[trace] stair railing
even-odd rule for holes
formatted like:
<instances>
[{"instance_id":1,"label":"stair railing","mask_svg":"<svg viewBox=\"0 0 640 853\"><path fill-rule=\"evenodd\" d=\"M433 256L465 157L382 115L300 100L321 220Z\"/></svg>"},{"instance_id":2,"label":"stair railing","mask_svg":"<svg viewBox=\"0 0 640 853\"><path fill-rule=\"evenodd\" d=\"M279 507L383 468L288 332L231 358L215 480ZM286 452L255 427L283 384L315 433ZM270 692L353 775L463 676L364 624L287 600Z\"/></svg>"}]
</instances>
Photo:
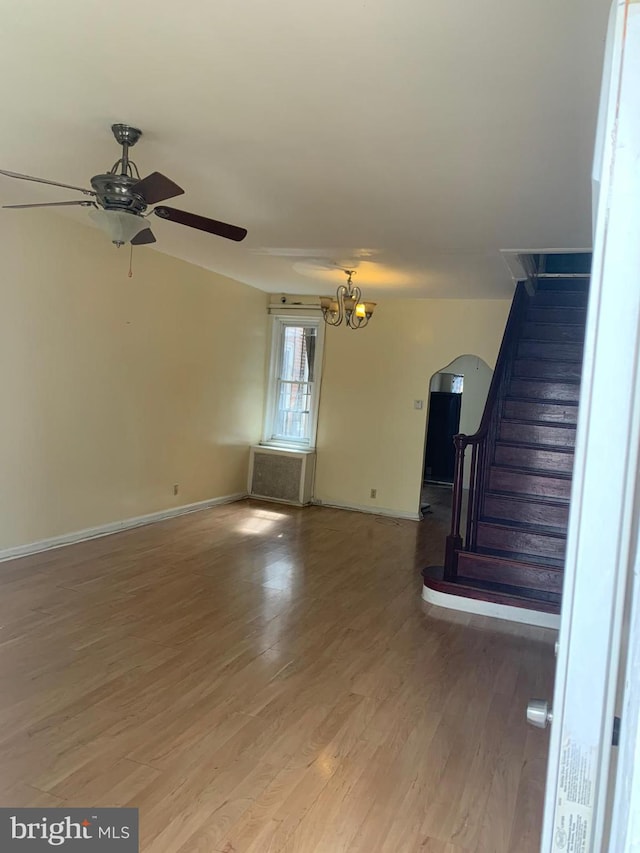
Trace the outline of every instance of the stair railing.
<instances>
[{"instance_id":1,"label":"stair railing","mask_svg":"<svg viewBox=\"0 0 640 853\"><path fill-rule=\"evenodd\" d=\"M475 550L477 535L477 525L482 513L482 507L495 441L497 437L502 404L511 375L525 312L533 290L532 281L518 283L508 318L479 428L473 435L458 434L454 436L455 462L452 501L452 516L450 532L446 540L444 568L444 579L455 580L457 576L458 552ZM465 453L470 446L471 454L465 537L463 541L461 533L464 487Z\"/></svg>"}]
</instances>

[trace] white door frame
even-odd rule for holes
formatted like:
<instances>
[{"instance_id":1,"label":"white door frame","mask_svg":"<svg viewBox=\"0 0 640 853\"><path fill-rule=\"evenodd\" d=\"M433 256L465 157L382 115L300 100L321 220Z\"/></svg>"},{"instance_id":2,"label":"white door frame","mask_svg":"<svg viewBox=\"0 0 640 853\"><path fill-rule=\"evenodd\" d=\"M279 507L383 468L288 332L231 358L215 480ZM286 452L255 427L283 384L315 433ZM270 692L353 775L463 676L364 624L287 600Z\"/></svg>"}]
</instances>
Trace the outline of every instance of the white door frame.
<instances>
[{"instance_id":1,"label":"white door frame","mask_svg":"<svg viewBox=\"0 0 640 853\"><path fill-rule=\"evenodd\" d=\"M612 10L595 161L595 187L598 200L568 539L542 842L542 853L599 853L608 849L617 853L638 847L607 846L608 824L613 808L612 838L626 838L630 814L621 801L623 787L610 785L611 740L620 662L623 617L631 591L638 596L629 580L633 577L640 506L637 476L640 446L640 3L629 0L615 0ZM637 745L630 706L623 716L619 772L629 765L627 752ZM628 634L630 645L639 644L635 678L640 657L640 618ZM640 787L637 771L629 781ZM633 696L637 715L640 695Z\"/></svg>"}]
</instances>

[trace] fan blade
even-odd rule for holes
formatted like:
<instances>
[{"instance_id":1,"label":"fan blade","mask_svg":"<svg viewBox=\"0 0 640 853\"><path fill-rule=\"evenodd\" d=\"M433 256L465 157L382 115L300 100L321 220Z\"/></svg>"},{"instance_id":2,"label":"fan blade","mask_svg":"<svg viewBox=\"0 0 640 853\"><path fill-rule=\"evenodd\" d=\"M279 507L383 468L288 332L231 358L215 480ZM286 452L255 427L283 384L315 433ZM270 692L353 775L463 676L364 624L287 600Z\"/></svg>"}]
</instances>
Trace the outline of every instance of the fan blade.
<instances>
[{"instance_id":1,"label":"fan blade","mask_svg":"<svg viewBox=\"0 0 640 853\"><path fill-rule=\"evenodd\" d=\"M142 179L131 187L131 191L139 195L150 205L184 194L184 190L165 176L158 172L155 172Z\"/></svg>"},{"instance_id":2,"label":"fan blade","mask_svg":"<svg viewBox=\"0 0 640 853\"><path fill-rule=\"evenodd\" d=\"M154 213L161 218L232 240L239 242L243 240L247 234L247 230L243 228L218 221L170 207L162 206L154 209Z\"/></svg>"},{"instance_id":3,"label":"fan blade","mask_svg":"<svg viewBox=\"0 0 640 853\"><path fill-rule=\"evenodd\" d=\"M58 187L79 191L86 195L90 195L94 196L95 192L87 189L66 184L52 181L31 176L0 169L0 174L10 177L23 180L41 183Z\"/></svg>"},{"instance_id":4,"label":"fan blade","mask_svg":"<svg viewBox=\"0 0 640 853\"><path fill-rule=\"evenodd\" d=\"M33 203L23 204L3 205L3 208L14 209L34 208L58 206L78 206L89 207L94 206L94 202L82 200L78 200L76 201L71 201L47 203Z\"/></svg>"},{"instance_id":5,"label":"fan blade","mask_svg":"<svg viewBox=\"0 0 640 853\"><path fill-rule=\"evenodd\" d=\"M135 237L131 239L130 243L133 245L141 245L150 244L156 242L156 239L152 232L150 228L146 228L138 233Z\"/></svg>"}]
</instances>

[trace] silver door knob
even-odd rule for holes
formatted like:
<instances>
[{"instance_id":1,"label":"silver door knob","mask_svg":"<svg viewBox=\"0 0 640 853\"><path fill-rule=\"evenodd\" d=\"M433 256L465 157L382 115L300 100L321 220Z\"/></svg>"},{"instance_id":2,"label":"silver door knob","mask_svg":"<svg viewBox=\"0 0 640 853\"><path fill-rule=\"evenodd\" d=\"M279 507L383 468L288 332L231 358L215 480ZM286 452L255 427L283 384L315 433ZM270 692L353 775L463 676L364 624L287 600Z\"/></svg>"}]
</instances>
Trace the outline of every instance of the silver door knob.
<instances>
[{"instance_id":1,"label":"silver door knob","mask_svg":"<svg viewBox=\"0 0 640 853\"><path fill-rule=\"evenodd\" d=\"M552 712L547 701L534 699L528 702L526 715L528 723L536 727L544 729L552 722L553 716Z\"/></svg>"}]
</instances>

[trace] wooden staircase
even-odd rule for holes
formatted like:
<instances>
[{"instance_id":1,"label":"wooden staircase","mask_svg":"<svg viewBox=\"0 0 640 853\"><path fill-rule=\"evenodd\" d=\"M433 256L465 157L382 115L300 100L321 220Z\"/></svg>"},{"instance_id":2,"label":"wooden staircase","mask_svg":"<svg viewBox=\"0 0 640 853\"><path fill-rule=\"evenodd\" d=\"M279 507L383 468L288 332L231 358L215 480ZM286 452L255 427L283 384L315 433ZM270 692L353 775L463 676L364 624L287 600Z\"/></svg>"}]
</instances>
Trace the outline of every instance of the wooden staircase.
<instances>
[{"instance_id":1,"label":"wooden staircase","mask_svg":"<svg viewBox=\"0 0 640 853\"><path fill-rule=\"evenodd\" d=\"M551 274L518 284L480 428L474 436L456 435L456 472L453 495L452 526L447 542L445 567L431 567L423 571L425 586L435 591L557 614L560 607L573 463L589 281L588 274ZM466 502L466 534L463 541L460 531L464 507L463 476L466 456L471 465L470 484Z\"/></svg>"}]
</instances>

